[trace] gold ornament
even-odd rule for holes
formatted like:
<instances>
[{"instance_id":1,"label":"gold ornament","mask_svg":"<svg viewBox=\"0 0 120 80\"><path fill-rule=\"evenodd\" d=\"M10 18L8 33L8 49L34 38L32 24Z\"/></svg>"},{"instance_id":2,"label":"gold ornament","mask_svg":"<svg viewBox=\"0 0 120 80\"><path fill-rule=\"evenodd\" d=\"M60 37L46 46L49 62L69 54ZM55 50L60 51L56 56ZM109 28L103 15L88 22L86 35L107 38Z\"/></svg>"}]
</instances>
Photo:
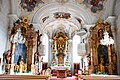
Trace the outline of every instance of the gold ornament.
<instances>
[{"instance_id":1,"label":"gold ornament","mask_svg":"<svg viewBox=\"0 0 120 80\"><path fill-rule=\"evenodd\" d=\"M26 16L24 16L22 20L22 21L24 24L28 24L29 22L29 18Z\"/></svg>"}]
</instances>

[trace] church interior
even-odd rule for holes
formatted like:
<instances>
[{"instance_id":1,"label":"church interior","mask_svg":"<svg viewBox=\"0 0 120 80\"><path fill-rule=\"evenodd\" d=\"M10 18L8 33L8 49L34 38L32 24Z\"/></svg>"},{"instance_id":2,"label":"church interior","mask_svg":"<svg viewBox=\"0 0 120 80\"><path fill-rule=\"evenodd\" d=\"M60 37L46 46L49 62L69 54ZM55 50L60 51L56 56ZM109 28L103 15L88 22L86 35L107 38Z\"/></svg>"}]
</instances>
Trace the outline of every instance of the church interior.
<instances>
[{"instance_id":1,"label":"church interior","mask_svg":"<svg viewBox=\"0 0 120 80\"><path fill-rule=\"evenodd\" d=\"M120 80L120 34L119 36L120 30L120 0L0 0L0 46L1 44L0 51L0 80L11 80L9 79L19 80L23 79L24 80L74 80L106 80Z\"/></svg>"}]
</instances>

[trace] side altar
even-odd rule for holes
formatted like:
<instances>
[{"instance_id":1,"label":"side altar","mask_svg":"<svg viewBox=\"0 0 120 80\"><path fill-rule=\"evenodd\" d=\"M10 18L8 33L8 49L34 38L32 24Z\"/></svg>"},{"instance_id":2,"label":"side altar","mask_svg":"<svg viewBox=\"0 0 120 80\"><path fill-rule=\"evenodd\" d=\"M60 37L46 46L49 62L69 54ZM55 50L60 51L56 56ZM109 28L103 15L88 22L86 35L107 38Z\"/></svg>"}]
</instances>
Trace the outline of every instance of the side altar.
<instances>
[{"instance_id":1,"label":"side altar","mask_svg":"<svg viewBox=\"0 0 120 80\"><path fill-rule=\"evenodd\" d=\"M9 74L22 73L32 72L34 74L39 74L40 70L41 70L40 67L41 69L40 63L42 63L42 60L41 55L42 57L41 47L42 45L41 44L42 42L40 41L42 34L39 33L39 29L38 31L35 31L34 26L33 24L29 24L29 20L26 16L21 19L22 20L18 20L12 24L14 24L14 26L9 28L9 36L8 47L8 51L4 52L3 55L3 63L5 71L5 74Z\"/></svg>"}]
</instances>

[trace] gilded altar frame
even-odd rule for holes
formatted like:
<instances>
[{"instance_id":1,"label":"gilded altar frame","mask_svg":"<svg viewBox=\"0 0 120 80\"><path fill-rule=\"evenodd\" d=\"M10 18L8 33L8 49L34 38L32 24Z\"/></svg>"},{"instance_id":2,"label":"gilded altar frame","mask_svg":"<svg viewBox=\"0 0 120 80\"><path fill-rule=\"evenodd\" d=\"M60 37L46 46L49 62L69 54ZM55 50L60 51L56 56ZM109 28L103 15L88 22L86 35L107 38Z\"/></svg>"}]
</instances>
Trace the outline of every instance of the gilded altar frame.
<instances>
[{"instance_id":1,"label":"gilded altar frame","mask_svg":"<svg viewBox=\"0 0 120 80\"><path fill-rule=\"evenodd\" d=\"M36 50L37 40L37 33L38 32L34 31L33 25L31 24L29 24L29 20L27 16L26 18L26 16L21 19L23 20L18 20L15 22L13 27L11 28L9 28L9 33L10 31L9 37L10 41L9 42L9 46L8 44L9 49L8 51L3 54L3 57L5 61L5 66L9 65L11 66L8 72L8 74L10 73L10 69L14 71L15 72L20 70L20 65L16 64L14 64L14 57L16 49L16 44L18 44L18 43L13 41L16 34L17 34L17 30L19 30L20 28L21 32L20 34L24 37L22 38L25 38L25 42L24 43L26 47L26 54L25 52L26 58L26 63L20 62L23 63L22 66L24 70L21 71L26 72L26 70L32 71L31 70L31 65L34 64L34 60L33 56L34 58L33 54L34 54ZM8 52L9 50L10 56L9 56L10 58L9 63L6 62L8 58L5 58L8 56L4 54L8 54ZM7 69L6 67L5 69Z\"/></svg>"},{"instance_id":2,"label":"gilded altar frame","mask_svg":"<svg viewBox=\"0 0 120 80\"><path fill-rule=\"evenodd\" d=\"M60 32L56 33L56 34L53 38L53 51L54 51L53 55L54 57L52 58L57 57L57 58L58 62L57 60L58 64L59 65L64 66L64 57L66 56L68 49L68 38L67 34L62 32Z\"/></svg>"},{"instance_id":3,"label":"gilded altar frame","mask_svg":"<svg viewBox=\"0 0 120 80\"><path fill-rule=\"evenodd\" d=\"M111 25L107 22L104 23L100 18L96 23L94 27L91 27L89 31L90 31L89 41L90 51L90 55L91 61L89 62L91 62L89 66L89 69L90 73L96 73L101 72L99 73L113 74L117 74L117 66L116 68L117 64L117 58L116 60L117 56L116 58L115 48L114 45L110 45L109 49L108 46L104 46L100 44L100 40L104 38L104 32L108 32L110 37L114 38L113 37L111 29ZM101 65L101 60L104 60L103 65L105 66L100 67ZM106 54L108 56L105 58ZM108 54L111 53L111 55ZM99 70L102 69L102 71ZM112 69L111 70L111 71L108 70ZM103 57L104 59L102 59Z\"/></svg>"}]
</instances>

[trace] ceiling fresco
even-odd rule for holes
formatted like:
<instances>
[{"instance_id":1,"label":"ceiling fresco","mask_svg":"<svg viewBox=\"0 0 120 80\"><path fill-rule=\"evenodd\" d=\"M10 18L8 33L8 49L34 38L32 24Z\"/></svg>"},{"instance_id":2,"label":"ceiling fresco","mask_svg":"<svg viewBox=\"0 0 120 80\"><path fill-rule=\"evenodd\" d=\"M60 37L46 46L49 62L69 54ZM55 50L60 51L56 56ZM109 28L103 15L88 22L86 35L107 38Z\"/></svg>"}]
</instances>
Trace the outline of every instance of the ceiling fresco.
<instances>
[{"instance_id":1,"label":"ceiling fresco","mask_svg":"<svg viewBox=\"0 0 120 80\"><path fill-rule=\"evenodd\" d=\"M20 5L22 9L27 10L25 11L30 12L34 11L35 6L36 7L39 7L39 5L42 5L48 2L48 0L18 0L19 4Z\"/></svg>"},{"instance_id":2,"label":"ceiling fresco","mask_svg":"<svg viewBox=\"0 0 120 80\"><path fill-rule=\"evenodd\" d=\"M90 8L91 12L95 13L100 11L104 9L105 3L107 0L77 0L75 1L81 4L85 4L86 6L86 7Z\"/></svg>"},{"instance_id":3,"label":"ceiling fresco","mask_svg":"<svg viewBox=\"0 0 120 80\"><path fill-rule=\"evenodd\" d=\"M90 24L95 22L93 21L96 21L100 14L101 16L105 10L107 0L18 0L19 10L20 16L22 16L27 15L30 19L31 21L29 22L37 23L42 31L43 32L47 33L52 37L53 32L57 32L58 28L63 27L63 31L66 31L64 32L69 33L69 36L71 36L71 34L79 34L80 30L81 32L81 27L83 27L85 23L86 24Z\"/></svg>"}]
</instances>

